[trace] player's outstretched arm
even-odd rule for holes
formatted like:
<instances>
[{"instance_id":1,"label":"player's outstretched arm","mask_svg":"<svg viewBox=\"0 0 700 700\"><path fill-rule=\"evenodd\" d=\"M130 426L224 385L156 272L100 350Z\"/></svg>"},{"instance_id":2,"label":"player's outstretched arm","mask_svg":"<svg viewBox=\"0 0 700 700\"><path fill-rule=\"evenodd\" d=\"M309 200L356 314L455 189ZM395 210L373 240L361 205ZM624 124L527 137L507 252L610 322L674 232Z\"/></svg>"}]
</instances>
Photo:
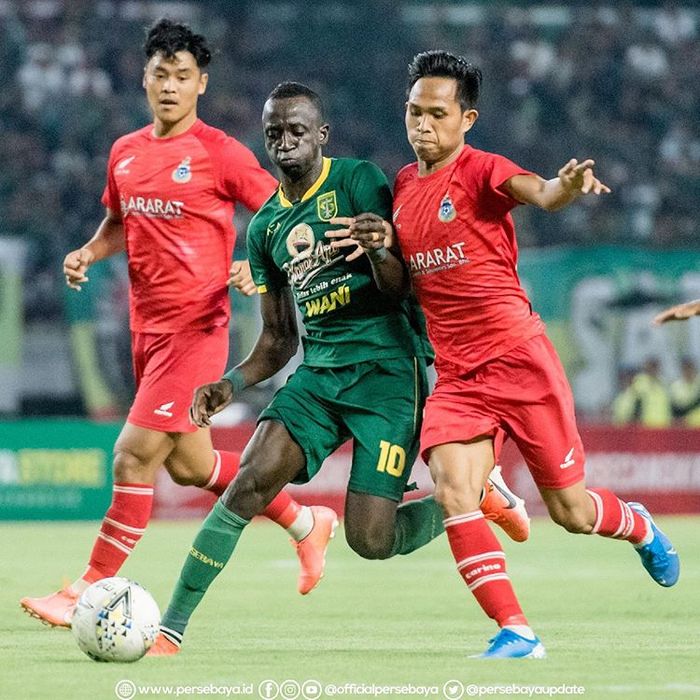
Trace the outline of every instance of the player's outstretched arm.
<instances>
[{"instance_id":1,"label":"player's outstretched arm","mask_svg":"<svg viewBox=\"0 0 700 700\"><path fill-rule=\"evenodd\" d=\"M245 296L254 296L257 292L257 288L252 277L250 265L248 260L243 260L239 261L233 261L229 270L229 277L227 283L228 286L236 290Z\"/></svg>"},{"instance_id":2,"label":"player's outstretched arm","mask_svg":"<svg viewBox=\"0 0 700 700\"><path fill-rule=\"evenodd\" d=\"M196 426L205 427L211 425L210 418L228 405L245 388L256 384L272 376L286 365L295 353L298 345L298 332L293 299L289 286L278 289L272 289L260 295L263 326L254 348L246 359L224 375L221 381L199 387L195 391L190 409L190 419Z\"/></svg>"},{"instance_id":3,"label":"player's outstretched arm","mask_svg":"<svg viewBox=\"0 0 700 700\"><path fill-rule=\"evenodd\" d=\"M504 183L504 187L513 198L523 203L536 205L548 211L554 211L562 208L581 196L591 194L597 196L611 191L609 187L600 181L595 175L593 169L595 162L591 159L586 159L579 163L576 159L571 159L559 170L556 178L546 180L536 175L516 175L510 178Z\"/></svg>"},{"instance_id":4,"label":"player's outstretched arm","mask_svg":"<svg viewBox=\"0 0 700 700\"><path fill-rule=\"evenodd\" d=\"M82 247L67 254L63 262L63 273L65 275L67 286L80 292L82 284L89 281L86 273L90 265L98 261L125 250L125 236L122 221L115 213L107 208L107 213L93 237Z\"/></svg>"},{"instance_id":5,"label":"player's outstretched arm","mask_svg":"<svg viewBox=\"0 0 700 700\"><path fill-rule=\"evenodd\" d=\"M343 226L344 228L325 232L326 237L332 239L331 247L338 249L350 248L351 252L346 257L347 262L354 260L366 253L372 266L374 277L378 287L381 291L392 296L403 297L409 292L409 280L406 268L396 245L392 225L375 213L363 213L353 217L338 217L331 219L329 223Z\"/></svg>"},{"instance_id":6,"label":"player's outstretched arm","mask_svg":"<svg viewBox=\"0 0 700 700\"><path fill-rule=\"evenodd\" d=\"M670 307L656 315L653 321L657 326L670 321L685 320L693 316L700 315L700 299Z\"/></svg>"}]
</instances>

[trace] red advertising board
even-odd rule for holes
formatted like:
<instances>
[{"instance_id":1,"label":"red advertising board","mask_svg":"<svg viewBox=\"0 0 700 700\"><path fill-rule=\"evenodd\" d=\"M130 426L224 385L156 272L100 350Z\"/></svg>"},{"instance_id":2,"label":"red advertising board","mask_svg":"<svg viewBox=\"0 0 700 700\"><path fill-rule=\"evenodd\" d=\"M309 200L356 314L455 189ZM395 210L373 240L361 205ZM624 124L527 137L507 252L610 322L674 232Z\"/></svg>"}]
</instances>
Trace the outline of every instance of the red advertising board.
<instances>
[{"instance_id":1,"label":"red advertising board","mask_svg":"<svg viewBox=\"0 0 700 700\"><path fill-rule=\"evenodd\" d=\"M587 425L581 431L587 454L586 472L589 485L610 488L626 500L640 500L654 513L700 513L700 431L683 429L650 430L633 427L620 428L603 425ZM289 491L301 502L328 505L342 513L351 460L351 446L346 444L327 460L319 474L307 485L289 487ZM163 519L202 517L212 505L214 497L196 488L176 486L162 470L157 483L154 515ZM545 509L523 460L512 442L507 442L501 458L506 478L513 489L526 499L529 512L533 515L545 514ZM214 443L220 449L242 451L254 428L251 423L231 428L214 428ZM432 483L426 466L420 459L414 467L412 480L418 484L418 490L410 492L410 497L425 495L432 490Z\"/></svg>"}]
</instances>

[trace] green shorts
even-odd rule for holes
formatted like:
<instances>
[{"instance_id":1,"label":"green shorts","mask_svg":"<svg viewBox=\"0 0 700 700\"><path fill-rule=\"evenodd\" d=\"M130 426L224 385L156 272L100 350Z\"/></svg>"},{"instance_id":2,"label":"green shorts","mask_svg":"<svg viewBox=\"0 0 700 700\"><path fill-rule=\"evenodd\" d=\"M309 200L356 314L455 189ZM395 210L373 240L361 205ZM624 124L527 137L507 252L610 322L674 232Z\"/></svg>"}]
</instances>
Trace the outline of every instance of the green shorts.
<instances>
[{"instance_id":1,"label":"green shorts","mask_svg":"<svg viewBox=\"0 0 700 700\"><path fill-rule=\"evenodd\" d=\"M306 483L319 471L325 459L348 439L353 438L353 456L348 490L401 501L417 454L423 408L428 389L424 358L408 357L385 360L369 361L338 368L318 368L301 365L274 397L271 403L261 414L259 420L276 420L282 423L306 455L306 466L293 483Z\"/></svg>"}]
</instances>

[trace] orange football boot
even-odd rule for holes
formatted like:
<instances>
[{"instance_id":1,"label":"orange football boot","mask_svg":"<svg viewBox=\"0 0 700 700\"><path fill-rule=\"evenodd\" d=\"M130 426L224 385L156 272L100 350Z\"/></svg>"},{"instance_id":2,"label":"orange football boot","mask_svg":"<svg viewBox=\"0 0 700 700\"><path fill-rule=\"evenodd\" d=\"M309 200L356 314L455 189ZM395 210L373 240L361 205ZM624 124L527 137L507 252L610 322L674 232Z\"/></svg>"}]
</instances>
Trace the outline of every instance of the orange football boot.
<instances>
[{"instance_id":1,"label":"orange football boot","mask_svg":"<svg viewBox=\"0 0 700 700\"><path fill-rule=\"evenodd\" d=\"M47 596L34 598L30 597L25 597L20 600L21 607L31 616L38 619L44 624L54 627L71 628L71 619L79 597L67 584L63 589Z\"/></svg>"},{"instance_id":2,"label":"orange football boot","mask_svg":"<svg viewBox=\"0 0 700 700\"><path fill-rule=\"evenodd\" d=\"M334 537L338 522L337 514L331 509L323 506L310 506L314 519L314 526L308 535L298 542L291 540L292 544L296 549L300 564L300 571L298 579L298 592L304 596L317 586L324 573L326 551L330 540Z\"/></svg>"},{"instance_id":3,"label":"orange football boot","mask_svg":"<svg viewBox=\"0 0 700 700\"><path fill-rule=\"evenodd\" d=\"M147 652L145 656L171 656L180 652L181 650L180 646L170 640L161 632L159 632L154 643Z\"/></svg>"},{"instance_id":4,"label":"orange football boot","mask_svg":"<svg viewBox=\"0 0 700 700\"><path fill-rule=\"evenodd\" d=\"M480 507L486 519L491 520L502 528L510 538L517 542L523 542L528 539L530 531L530 519L525 508L525 502L510 490L503 479L500 465L495 465L487 481L484 498L481 503Z\"/></svg>"}]
</instances>

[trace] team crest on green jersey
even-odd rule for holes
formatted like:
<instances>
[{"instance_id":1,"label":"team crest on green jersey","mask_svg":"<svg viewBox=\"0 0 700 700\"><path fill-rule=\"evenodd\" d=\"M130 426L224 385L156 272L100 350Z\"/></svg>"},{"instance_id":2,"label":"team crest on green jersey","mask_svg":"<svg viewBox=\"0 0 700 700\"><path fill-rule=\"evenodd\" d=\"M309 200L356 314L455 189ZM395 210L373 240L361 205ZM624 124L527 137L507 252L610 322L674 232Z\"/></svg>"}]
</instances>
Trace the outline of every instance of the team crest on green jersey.
<instances>
[{"instance_id":1,"label":"team crest on green jersey","mask_svg":"<svg viewBox=\"0 0 700 700\"><path fill-rule=\"evenodd\" d=\"M438 214L438 219L444 223L448 223L452 221L456 218L457 212L451 199L448 192L447 192L440 203Z\"/></svg>"},{"instance_id":2,"label":"team crest on green jersey","mask_svg":"<svg viewBox=\"0 0 700 700\"><path fill-rule=\"evenodd\" d=\"M317 199L317 212L320 219L324 221L328 221L337 215L338 209L335 189L319 196Z\"/></svg>"}]
</instances>

